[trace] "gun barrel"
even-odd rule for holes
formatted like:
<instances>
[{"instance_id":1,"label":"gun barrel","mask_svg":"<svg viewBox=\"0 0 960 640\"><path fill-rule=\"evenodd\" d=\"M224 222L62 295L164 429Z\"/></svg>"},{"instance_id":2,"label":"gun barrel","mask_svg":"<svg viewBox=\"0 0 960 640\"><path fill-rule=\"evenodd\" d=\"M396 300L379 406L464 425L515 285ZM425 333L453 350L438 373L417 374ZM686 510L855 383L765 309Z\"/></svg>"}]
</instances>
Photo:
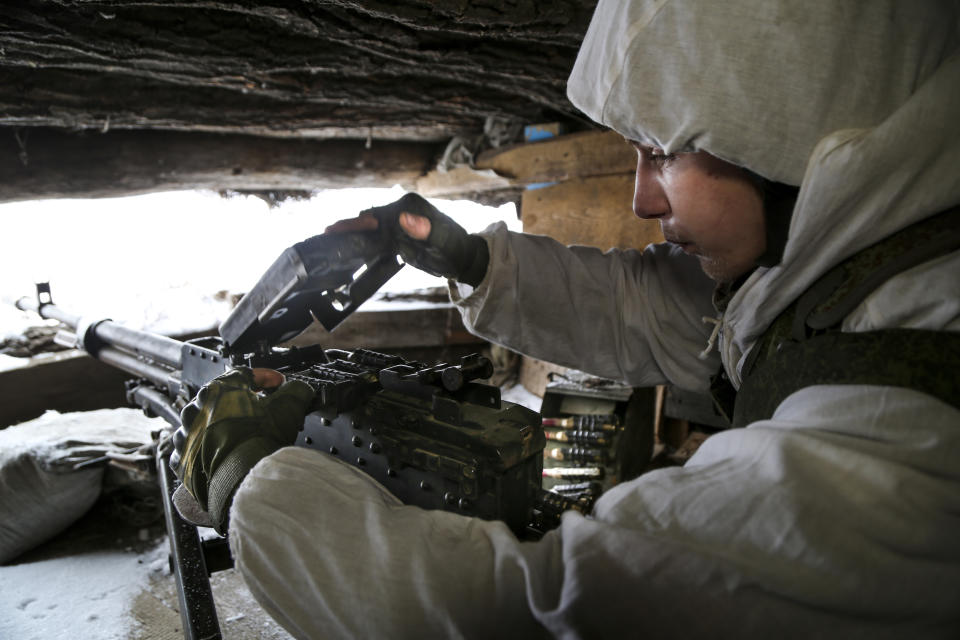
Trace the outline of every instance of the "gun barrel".
<instances>
[{"instance_id":1,"label":"gun barrel","mask_svg":"<svg viewBox=\"0 0 960 640\"><path fill-rule=\"evenodd\" d=\"M74 329L76 329L80 321L80 317L71 315L56 306L52 304L40 304L37 300L27 297L22 297L14 304L18 309L26 311L32 311L44 318L57 320L65 324Z\"/></svg>"},{"instance_id":2,"label":"gun barrel","mask_svg":"<svg viewBox=\"0 0 960 640\"><path fill-rule=\"evenodd\" d=\"M116 348L108 347L103 347L97 355L98 359L107 364L131 374L146 379L162 388L179 387L179 381L173 379L170 371L143 361L134 356Z\"/></svg>"},{"instance_id":3,"label":"gun barrel","mask_svg":"<svg viewBox=\"0 0 960 640\"><path fill-rule=\"evenodd\" d=\"M91 326L97 338L107 344L119 347L160 362L176 369L181 368L183 343L165 336L141 331L128 328L109 320L103 320Z\"/></svg>"},{"instance_id":4,"label":"gun barrel","mask_svg":"<svg viewBox=\"0 0 960 640\"><path fill-rule=\"evenodd\" d=\"M69 314L52 303L40 304L35 300L25 297L15 302L18 309L36 312L40 317L58 320L78 333L79 340L86 351L96 356L103 345L117 347L176 369L181 369L183 343L168 337L129 328L107 319L94 322L86 322L83 318Z\"/></svg>"}]
</instances>

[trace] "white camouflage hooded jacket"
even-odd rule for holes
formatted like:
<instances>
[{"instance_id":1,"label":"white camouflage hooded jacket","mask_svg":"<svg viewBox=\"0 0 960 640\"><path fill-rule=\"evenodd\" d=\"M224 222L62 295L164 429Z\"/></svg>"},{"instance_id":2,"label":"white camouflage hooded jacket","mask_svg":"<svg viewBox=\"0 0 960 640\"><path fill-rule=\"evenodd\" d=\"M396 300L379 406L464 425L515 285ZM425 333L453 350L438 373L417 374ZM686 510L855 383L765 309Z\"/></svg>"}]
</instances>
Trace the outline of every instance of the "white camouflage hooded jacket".
<instances>
[{"instance_id":1,"label":"white camouflage hooded jacket","mask_svg":"<svg viewBox=\"0 0 960 640\"><path fill-rule=\"evenodd\" d=\"M232 512L231 540L238 567L260 602L297 637L647 637L956 638L960 632L960 411L917 390L861 385L817 386L796 391L782 402L771 419L712 436L684 467L656 471L613 488L598 501L591 518L568 512L560 528L536 543L519 543L504 525L405 506L364 474L312 450L285 448L257 465L239 489ZM643 386L665 382L700 390L721 363L736 385L744 356L773 319L828 268L899 229L960 203L960 61L956 2L877 0L862 3L803 0L708 2L651 0L600 2L570 80L569 96L587 114L624 135L671 151L704 150L775 181L801 186L781 264L753 272L733 296L722 318L720 353L698 359L710 332L712 284L689 257L667 244L622 253L563 247L547 238L489 230L490 271L475 292L453 292L468 325L482 335L531 355ZM960 257L951 254L906 271L877 289L843 323L848 332L895 326L960 331Z\"/></svg>"}]
</instances>

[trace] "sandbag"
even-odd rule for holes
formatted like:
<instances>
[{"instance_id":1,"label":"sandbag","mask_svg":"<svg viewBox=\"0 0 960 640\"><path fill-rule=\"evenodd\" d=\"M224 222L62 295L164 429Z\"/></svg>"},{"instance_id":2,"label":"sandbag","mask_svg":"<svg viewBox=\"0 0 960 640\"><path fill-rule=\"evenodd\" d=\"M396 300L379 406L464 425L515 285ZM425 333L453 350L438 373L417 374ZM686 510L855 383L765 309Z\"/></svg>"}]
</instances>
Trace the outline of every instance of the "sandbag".
<instances>
[{"instance_id":1,"label":"sandbag","mask_svg":"<svg viewBox=\"0 0 960 640\"><path fill-rule=\"evenodd\" d=\"M96 466L75 470L77 464L103 457L107 451L126 451L151 442L151 432L167 426L162 419L145 417L140 411L132 409L113 409L65 414L49 411L39 418L0 431L0 563L5 563L63 531L88 511L101 495L105 468Z\"/></svg>"}]
</instances>

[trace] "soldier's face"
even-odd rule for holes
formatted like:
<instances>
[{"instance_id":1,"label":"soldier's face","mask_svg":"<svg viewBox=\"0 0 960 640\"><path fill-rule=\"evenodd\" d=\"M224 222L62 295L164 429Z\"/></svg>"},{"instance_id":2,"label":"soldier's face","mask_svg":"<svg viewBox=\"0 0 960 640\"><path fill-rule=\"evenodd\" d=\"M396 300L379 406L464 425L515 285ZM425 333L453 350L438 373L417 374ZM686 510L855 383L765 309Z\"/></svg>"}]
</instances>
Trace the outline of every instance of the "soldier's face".
<instances>
[{"instance_id":1,"label":"soldier's face","mask_svg":"<svg viewBox=\"0 0 960 640\"><path fill-rule=\"evenodd\" d=\"M705 152L663 155L662 151L631 141L638 153L633 211L639 218L659 220L665 240L678 245L685 251L698 257L702 268L709 277L719 282L730 282L750 270L765 250L766 240L762 197L754 184L744 171Z\"/></svg>"}]
</instances>

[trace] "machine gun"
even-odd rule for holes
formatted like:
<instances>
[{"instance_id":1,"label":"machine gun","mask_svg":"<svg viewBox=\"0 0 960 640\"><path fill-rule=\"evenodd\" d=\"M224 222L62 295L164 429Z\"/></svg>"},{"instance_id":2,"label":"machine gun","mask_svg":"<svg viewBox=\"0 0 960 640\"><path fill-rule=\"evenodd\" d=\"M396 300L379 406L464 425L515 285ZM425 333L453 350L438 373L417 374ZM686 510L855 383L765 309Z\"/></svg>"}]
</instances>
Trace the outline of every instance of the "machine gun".
<instances>
[{"instance_id":1,"label":"machine gun","mask_svg":"<svg viewBox=\"0 0 960 640\"><path fill-rule=\"evenodd\" d=\"M219 335L182 342L158 335L130 329L109 320L88 321L54 306L48 284L38 284L36 300L23 297L16 306L62 322L70 329L59 334L57 342L82 349L101 360L136 377L127 383L127 400L152 416L162 416L172 427L158 440L155 457L185 638L221 638L209 580L210 573L233 565L224 538L201 541L196 527L181 519L171 500L179 482L169 467L171 431L180 426L179 410L210 380L235 366L268 367L311 385L317 395L295 443L337 456L377 479L404 503L504 521L520 536L536 536L558 524L561 511L579 505L540 489L545 438L538 413L502 400L498 388L476 382L492 374L491 362L475 353L454 364L429 365L367 350L345 351L318 346L284 348L276 346L303 331L315 318L330 331L403 266L376 232L354 232L331 236L317 236L286 249L220 326Z\"/></svg>"}]
</instances>

